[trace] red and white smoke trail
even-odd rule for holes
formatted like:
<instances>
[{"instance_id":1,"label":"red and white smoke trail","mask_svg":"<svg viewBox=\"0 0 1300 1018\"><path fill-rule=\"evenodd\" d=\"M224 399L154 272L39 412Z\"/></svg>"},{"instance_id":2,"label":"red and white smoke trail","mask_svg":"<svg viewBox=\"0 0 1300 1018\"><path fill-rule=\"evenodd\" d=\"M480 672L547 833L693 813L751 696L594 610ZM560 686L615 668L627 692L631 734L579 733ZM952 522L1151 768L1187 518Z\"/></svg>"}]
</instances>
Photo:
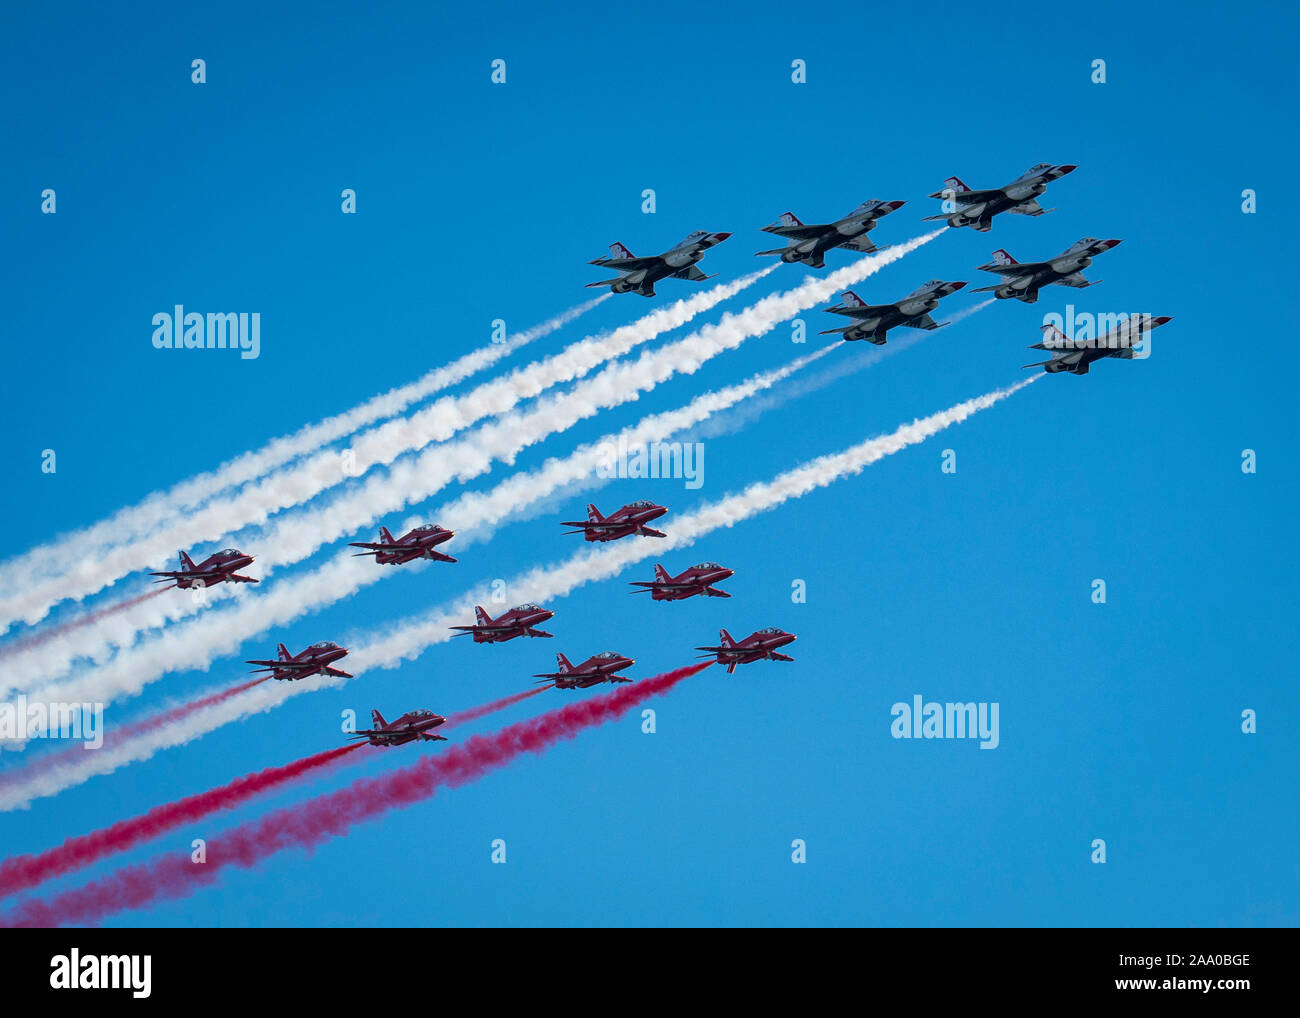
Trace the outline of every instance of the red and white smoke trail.
<instances>
[{"instance_id":1,"label":"red and white smoke trail","mask_svg":"<svg viewBox=\"0 0 1300 1018\"><path fill-rule=\"evenodd\" d=\"M81 615L37 632L20 637L0 647L0 659L12 654L33 649L88 625L92 625L151 600L174 588L174 584L150 590L136 596Z\"/></svg>"},{"instance_id":2,"label":"red and white smoke trail","mask_svg":"<svg viewBox=\"0 0 1300 1018\"><path fill-rule=\"evenodd\" d=\"M158 836L183 824L200 819L218 811L234 808L256 796L334 763L366 744L355 743L330 749L287 764L243 776L223 786L161 805L139 816L121 821L101 830L68 839L57 847L38 854L18 856L0 863L0 897L17 893Z\"/></svg>"},{"instance_id":3,"label":"red and white smoke trail","mask_svg":"<svg viewBox=\"0 0 1300 1018\"><path fill-rule=\"evenodd\" d=\"M404 769L377 777L360 779L339 790L273 812L209 841L206 863L194 864L188 854L174 854L120 870L102 879L45 901L26 901L0 919L4 926L51 926L95 923L114 913L188 895L200 887L213 883L226 866L251 867L287 848L311 848L348 832L353 825L431 797L441 787L460 787L528 752L538 753L591 727L616 719L645 700L668 691L713 662L701 662L626 685L611 692L575 702L486 735L478 735Z\"/></svg>"}]
</instances>

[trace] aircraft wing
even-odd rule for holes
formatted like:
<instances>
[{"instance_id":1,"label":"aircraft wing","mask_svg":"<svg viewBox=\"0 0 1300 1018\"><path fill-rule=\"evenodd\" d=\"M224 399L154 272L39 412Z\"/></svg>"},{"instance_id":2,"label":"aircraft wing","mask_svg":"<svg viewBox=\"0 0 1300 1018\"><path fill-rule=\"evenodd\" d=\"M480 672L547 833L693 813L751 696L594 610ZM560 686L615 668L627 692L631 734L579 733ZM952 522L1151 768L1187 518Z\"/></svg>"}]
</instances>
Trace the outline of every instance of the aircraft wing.
<instances>
[{"instance_id":1,"label":"aircraft wing","mask_svg":"<svg viewBox=\"0 0 1300 1018\"><path fill-rule=\"evenodd\" d=\"M590 261L589 264L605 267L610 267L622 272L629 272L656 266L662 263L662 259L658 257L634 257L630 258L601 258Z\"/></svg>"},{"instance_id":2,"label":"aircraft wing","mask_svg":"<svg viewBox=\"0 0 1300 1018\"><path fill-rule=\"evenodd\" d=\"M325 674L335 677L351 678L355 677L353 675L344 671L330 667L326 667L322 669Z\"/></svg>"},{"instance_id":3,"label":"aircraft wing","mask_svg":"<svg viewBox=\"0 0 1300 1018\"><path fill-rule=\"evenodd\" d=\"M937 323L929 313L927 313L908 320L899 324L914 328L928 330L935 330L943 327Z\"/></svg>"},{"instance_id":4,"label":"aircraft wing","mask_svg":"<svg viewBox=\"0 0 1300 1018\"><path fill-rule=\"evenodd\" d=\"M664 532L643 526L639 529L639 533L646 536L651 536L660 538L664 538L667 536Z\"/></svg>"},{"instance_id":5,"label":"aircraft wing","mask_svg":"<svg viewBox=\"0 0 1300 1018\"><path fill-rule=\"evenodd\" d=\"M881 317L887 313L896 310L896 305L891 304L885 305L869 305L858 307L839 305L824 309L829 312L857 319L868 319Z\"/></svg>"},{"instance_id":6,"label":"aircraft wing","mask_svg":"<svg viewBox=\"0 0 1300 1018\"><path fill-rule=\"evenodd\" d=\"M766 232L796 240L804 240L819 237L830 228L826 225L801 225L786 226L768 226L761 229Z\"/></svg>"},{"instance_id":7,"label":"aircraft wing","mask_svg":"<svg viewBox=\"0 0 1300 1018\"><path fill-rule=\"evenodd\" d=\"M703 272L697 265L692 265L673 273L673 278L677 278L694 281L700 281L705 280L711 277Z\"/></svg>"},{"instance_id":8,"label":"aircraft wing","mask_svg":"<svg viewBox=\"0 0 1300 1018\"><path fill-rule=\"evenodd\" d=\"M844 242L840 247L846 250L851 250L866 253L872 253L878 250L877 246L870 240L866 234L862 234L857 237L851 239Z\"/></svg>"},{"instance_id":9,"label":"aircraft wing","mask_svg":"<svg viewBox=\"0 0 1300 1018\"><path fill-rule=\"evenodd\" d=\"M300 670L317 667L313 664L308 662L276 660L249 660L244 663L257 665L269 669Z\"/></svg>"},{"instance_id":10,"label":"aircraft wing","mask_svg":"<svg viewBox=\"0 0 1300 1018\"><path fill-rule=\"evenodd\" d=\"M1003 197L1004 195L1002 189L987 189L985 190L959 192L955 191L950 192L941 190L928 196L932 198L954 200L959 204L975 204Z\"/></svg>"},{"instance_id":11,"label":"aircraft wing","mask_svg":"<svg viewBox=\"0 0 1300 1018\"><path fill-rule=\"evenodd\" d=\"M1006 210L1011 213L1016 214L1032 216L1038 216L1054 210L1044 210L1035 199L1031 199L1018 205Z\"/></svg>"},{"instance_id":12,"label":"aircraft wing","mask_svg":"<svg viewBox=\"0 0 1300 1018\"><path fill-rule=\"evenodd\" d=\"M981 271L986 271L1005 276L1016 276L1031 273L1045 268L1048 263L1044 262L1021 262L1008 264L988 263L977 268Z\"/></svg>"},{"instance_id":13,"label":"aircraft wing","mask_svg":"<svg viewBox=\"0 0 1300 1018\"><path fill-rule=\"evenodd\" d=\"M769 655L772 659L787 662L793 662L794 658L774 651Z\"/></svg>"},{"instance_id":14,"label":"aircraft wing","mask_svg":"<svg viewBox=\"0 0 1300 1018\"><path fill-rule=\"evenodd\" d=\"M1077 272L1054 280L1057 284L1077 288L1085 288L1091 286L1100 281L1088 281L1081 273Z\"/></svg>"}]
</instances>

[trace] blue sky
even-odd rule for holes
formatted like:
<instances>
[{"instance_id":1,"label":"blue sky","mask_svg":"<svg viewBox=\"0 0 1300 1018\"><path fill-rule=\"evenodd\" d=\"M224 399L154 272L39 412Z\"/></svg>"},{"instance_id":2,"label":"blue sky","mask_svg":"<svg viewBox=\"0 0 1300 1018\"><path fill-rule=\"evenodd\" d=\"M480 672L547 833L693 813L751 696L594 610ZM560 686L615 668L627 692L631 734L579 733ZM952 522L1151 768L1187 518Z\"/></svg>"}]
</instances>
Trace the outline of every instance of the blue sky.
<instances>
[{"instance_id":1,"label":"blue sky","mask_svg":"<svg viewBox=\"0 0 1300 1018\"><path fill-rule=\"evenodd\" d=\"M554 642L439 646L402 670L368 675L0 819L2 854L35 850L162 802L335 743L340 710L458 709L518 690L561 649L575 659L608 648L631 653L642 676L682 664L723 625L739 637L768 624L799 633L795 663L706 671L657 704L657 735L628 719L304 854L287 853L187 899L114 919L125 925L866 924L911 925L1295 925L1296 767L1284 732L1295 718L1293 474L1293 229L1283 190L1297 159L1288 103L1296 17L1292 4L1107 5L1020 10L1013 20L835 4L666 4L634 13L602 3L547 12L485 2L463 7L313 5L311 13L229 4L207 15L155 6L6 13L0 80L8 97L2 204L6 257L4 528L15 554L482 345L495 318L521 330L583 300L609 242L654 254L696 228L734 232L703 264L725 280L753 270L781 211L824 222L873 197L909 201L872 235L881 243L919 235L945 177L996 187L1039 161L1080 165L1047 193L1048 217L1000 217L989 235L953 230L858 287L867 299L893 300L933 277L991 282L973 269L1001 246L1021 260L1047 259L1084 235L1125 239L1087 271L1101 287L1045 290L1037 306L1007 301L707 445L705 487L619 480L591 496L604 509L646 496L680 510L1018 379L1048 310L1174 314L1148 361L1098 364L1087 378L1052 377L936 439L664 560L671 572L708 557L735 568L731 599L650 605L621 591L650 566L555 602ZM555 524L589 500L586 492L466 549L458 565L409 571L248 645L208 673L174 674L119 710L128 716L244 675L243 657L357 634L576 549ZM522 456L522 466L806 352L784 327ZM262 312L262 356L153 350L150 317L174 305ZM998 701L1002 745L891 739L890 705L918 693L932 700ZM522 356L536 357L691 292L669 280L653 302L618 296ZM179 850L267 807L265 801L148 844L129 859ZM727 308L804 278L785 267ZM267 800L284 803L345 780L339 775ZM341 189L357 190L358 215L339 214ZM57 215L38 213L43 188L58 192ZM507 840L508 864L489 863L492 839ZM1108 863L1088 862L1093 838L1107 840ZM488 82L494 58L507 60L507 85ZM1245 708L1258 711L1258 735L1239 731ZM808 863L790 863L792 839L806 839ZM207 84L190 84L193 58L207 61ZM40 473L44 448L57 450L58 474ZM807 60L807 84L790 83L793 59ZM943 448L956 450L957 474L939 471ZM1258 214L1241 213L1244 189L1258 191ZM1090 602L1093 579L1106 579L1108 603ZM641 214L642 189L656 190L657 213ZM1257 450L1258 474L1241 473L1245 448ZM791 603L792 580L807 581L807 604ZM1107 83L1090 82L1092 60L1106 60ZM810 332L841 324L809 311Z\"/></svg>"}]
</instances>

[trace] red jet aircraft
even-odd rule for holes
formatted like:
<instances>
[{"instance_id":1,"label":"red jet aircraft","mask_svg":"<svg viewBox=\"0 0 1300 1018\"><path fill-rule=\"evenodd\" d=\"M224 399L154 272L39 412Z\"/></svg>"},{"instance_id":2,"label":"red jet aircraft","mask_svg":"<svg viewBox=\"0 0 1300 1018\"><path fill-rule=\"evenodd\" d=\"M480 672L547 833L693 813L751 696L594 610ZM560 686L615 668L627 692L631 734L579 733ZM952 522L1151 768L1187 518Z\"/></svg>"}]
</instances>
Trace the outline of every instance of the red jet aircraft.
<instances>
[{"instance_id":1,"label":"red jet aircraft","mask_svg":"<svg viewBox=\"0 0 1300 1018\"><path fill-rule=\"evenodd\" d=\"M314 674L322 674L335 677L352 678L351 674L328 666L347 655L349 651L332 642L327 641L313 644L297 655L291 655L283 643L278 644L278 660L250 660L245 663L262 666L254 671L267 671L277 680L298 680Z\"/></svg>"},{"instance_id":2,"label":"red jet aircraft","mask_svg":"<svg viewBox=\"0 0 1300 1018\"><path fill-rule=\"evenodd\" d=\"M731 595L715 588L711 585L734 576L734 571L712 562L706 562L688 568L676 577L671 577L661 565L655 564L655 582L633 581L630 585L648 589L655 601L683 599L698 595L727 598Z\"/></svg>"},{"instance_id":3,"label":"red jet aircraft","mask_svg":"<svg viewBox=\"0 0 1300 1018\"><path fill-rule=\"evenodd\" d=\"M575 668L563 654L557 654L557 665L559 670L555 673L539 673L536 678L554 683L556 689L586 688L603 682L616 683L625 683L633 680L613 674L635 663L632 659L613 652L604 652L591 657Z\"/></svg>"},{"instance_id":4,"label":"red jet aircraft","mask_svg":"<svg viewBox=\"0 0 1300 1018\"><path fill-rule=\"evenodd\" d=\"M772 627L759 630L737 644L725 628L720 631L720 646L694 648L710 652L704 656L715 655L718 663L727 665L727 673L733 673L737 664L766 660L793 661L792 657L776 652L781 648L795 641L797 637L778 628Z\"/></svg>"},{"instance_id":5,"label":"red jet aircraft","mask_svg":"<svg viewBox=\"0 0 1300 1018\"><path fill-rule=\"evenodd\" d=\"M217 552L196 565L184 550L178 552L181 569L174 571L153 572L149 575L163 578L153 582L174 581L176 588L185 589L196 587L209 587L221 582L256 583L261 582L254 578L238 575L237 571L251 564L255 558L233 548Z\"/></svg>"},{"instance_id":6,"label":"red jet aircraft","mask_svg":"<svg viewBox=\"0 0 1300 1018\"><path fill-rule=\"evenodd\" d=\"M378 710L371 710L373 728L369 730L358 730L350 739L366 738L372 746L399 746L414 741L447 741L445 737L428 733L431 729L441 726L447 719L431 711L421 709L407 712L392 722L386 722Z\"/></svg>"},{"instance_id":7,"label":"red jet aircraft","mask_svg":"<svg viewBox=\"0 0 1300 1018\"><path fill-rule=\"evenodd\" d=\"M359 553L353 557L373 555L377 563L401 565L419 558L455 563L456 559L434 550L439 545L453 538L455 533L430 523L413 529L399 539L395 539L386 527L380 527L380 543L354 542L349 545L371 550Z\"/></svg>"},{"instance_id":8,"label":"red jet aircraft","mask_svg":"<svg viewBox=\"0 0 1300 1018\"><path fill-rule=\"evenodd\" d=\"M495 620L480 606L475 607L477 624L473 626L458 626L449 628L460 631L459 635L472 634L474 643L492 643L505 642L520 636L554 638L552 634L533 627L552 618L554 613L534 603L527 603L508 610Z\"/></svg>"},{"instance_id":9,"label":"red jet aircraft","mask_svg":"<svg viewBox=\"0 0 1300 1018\"><path fill-rule=\"evenodd\" d=\"M593 504L587 504L587 522L565 521L561 525L580 528L566 533L584 533L586 542L606 542L634 534L662 538L666 536L663 532L649 528L644 525L665 515L669 510L648 500L642 500L624 506L607 517L603 516Z\"/></svg>"}]
</instances>

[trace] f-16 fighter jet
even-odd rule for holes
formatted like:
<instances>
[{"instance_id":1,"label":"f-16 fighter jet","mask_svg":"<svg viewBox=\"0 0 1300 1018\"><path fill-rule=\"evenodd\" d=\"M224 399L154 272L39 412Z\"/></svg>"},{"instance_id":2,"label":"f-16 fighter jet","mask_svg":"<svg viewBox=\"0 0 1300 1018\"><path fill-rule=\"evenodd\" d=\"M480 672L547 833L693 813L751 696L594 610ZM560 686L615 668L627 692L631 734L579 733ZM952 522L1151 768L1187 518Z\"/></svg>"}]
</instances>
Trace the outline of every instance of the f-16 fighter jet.
<instances>
[{"instance_id":1,"label":"f-16 fighter jet","mask_svg":"<svg viewBox=\"0 0 1300 1018\"><path fill-rule=\"evenodd\" d=\"M592 260L589 264L612 268L621 273L618 278L587 284L587 288L609 286L615 294L634 292L646 297L655 296L654 283L665 278L676 278L694 281L709 279L696 265L702 258L706 250L727 239L732 234L695 231L664 254L640 258L636 257L620 242L610 246L610 257Z\"/></svg>"},{"instance_id":2,"label":"f-16 fighter jet","mask_svg":"<svg viewBox=\"0 0 1300 1018\"><path fill-rule=\"evenodd\" d=\"M993 254L993 262L980 266L978 270L996 273L1005 278L1000 285L979 288L971 292L993 292L998 299L1014 298L1027 303L1036 303L1040 287L1054 284L1083 289L1102 281L1087 281L1081 271L1090 265L1094 257L1120 244L1119 239L1101 240L1084 237L1051 261L1018 264L1005 250L1000 249Z\"/></svg>"},{"instance_id":3,"label":"f-16 fighter jet","mask_svg":"<svg viewBox=\"0 0 1300 1018\"><path fill-rule=\"evenodd\" d=\"M737 643L725 629L719 630L720 645L715 647L698 647L694 649L710 652L706 656L715 655L718 663L727 665L727 673L732 674L738 664L764 660L794 661L792 657L776 652L781 648L795 641L797 637L778 628L773 627L759 630Z\"/></svg>"},{"instance_id":4,"label":"f-16 fighter jet","mask_svg":"<svg viewBox=\"0 0 1300 1018\"><path fill-rule=\"evenodd\" d=\"M842 315L858 320L853 325L838 329L826 330L820 334L841 334L845 341L865 340L877 345L884 345L889 328L901 327L935 330L943 326L934 321L929 312L937 308L940 299L963 288L966 281L945 282L941 280L931 280L903 299L892 304L868 305L854 291L846 291L842 296L843 303L824 309L831 313Z\"/></svg>"},{"instance_id":5,"label":"f-16 fighter jet","mask_svg":"<svg viewBox=\"0 0 1300 1018\"><path fill-rule=\"evenodd\" d=\"M1106 357L1132 359L1136 356L1133 345L1145 342L1145 335L1151 330L1172 321L1172 316L1153 317L1141 315L1130 317L1115 328L1095 339L1075 340L1068 337L1054 324L1043 325L1043 341L1028 348L1053 352L1052 359L1022 366L1026 368L1042 366L1047 373L1069 372L1078 375L1087 374L1091 363Z\"/></svg>"},{"instance_id":6,"label":"f-16 fighter jet","mask_svg":"<svg viewBox=\"0 0 1300 1018\"><path fill-rule=\"evenodd\" d=\"M453 532L436 525L426 524L413 529L398 539L394 539L386 527L379 527L379 543L353 542L350 546L371 549L353 557L373 555L377 563L400 565L421 558L425 558L444 562L455 563L456 559L434 550L434 548L455 536Z\"/></svg>"},{"instance_id":7,"label":"f-16 fighter jet","mask_svg":"<svg viewBox=\"0 0 1300 1018\"><path fill-rule=\"evenodd\" d=\"M459 635L472 634L474 643L501 643L521 636L551 638L553 634L533 628L553 617L553 612L533 603L528 603L510 609L495 620L480 606L475 606L477 624L473 626L456 626L450 628L460 631Z\"/></svg>"},{"instance_id":8,"label":"f-16 fighter jet","mask_svg":"<svg viewBox=\"0 0 1300 1018\"><path fill-rule=\"evenodd\" d=\"M254 562L253 557L233 548L217 552L196 565L184 550L178 553L180 569L176 571L153 572L149 575L163 578L153 582L174 581L176 587L183 589L198 587L209 587L222 582L247 583L259 583L257 579L241 575L236 572Z\"/></svg>"},{"instance_id":9,"label":"f-16 fighter jet","mask_svg":"<svg viewBox=\"0 0 1300 1018\"><path fill-rule=\"evenodd\" d=\"M289 681L298 680L314 674L321 674L335 677L352 678L351 674L328 666L346 656L350 651L332 642L324 641L312 645L296 655L291 655L283 643L278 644L278 658L274 660L250 660L245 663L261 666L254 671L269 671L271 677L277 680Z\"/></svg>"},{"instance_id":10,"label":"f-16 fighter jet","mask_svg":"<svg viewBox=\"0 0 1300 1018\"><path fill-rule=\"evenodd\" d=\"M557 673L540 673L534 677L544 681L551 681L557 689L587 688L603 682L624 683L633 681L615 673L635 663L633 659L611 652L603 652L588 659L578 666L574 667L563 654L557 654Z\"/></svg>"},{"instance_id":11,"label":"f-16 fighter jet","mask_svg":"<svg viewBox=\"0 0 1300 1018\"><path fill-rule=\"evenodd\" d=\"M662 538L667 535L644 525L665 515L669 509L647 500L627 504L607 517L602 516L593 504L586 505L588 518L586 522L568 521L560 525L581 528L567 533L584 533L586 542L606 542L634 534Z\"/></svg>"},{"instance_id":12,"label":"f-16 fighter jet","mask_svg":"<svg viewBox=\"0 0 1300 1018\"><path fill-rule=\"evenodd\" d=\"M711 585L734 576L734 571L712 562L706 562L688 568L676 577L671 577L661 565L655 564L655 581L633 581L630 585L645 589L636 592L650 591L654 601L674 601L700 595L727 598L731 595L715 588Z\"/></svg>"},{"instance_id":13,"label":"f-16 fighter jet","mask_svg":"<svg viewBox=\"0 0 1300 1018\"><path fill-rule=\"evenodd\" d=\"M762 230L788 239L788 245L784 248L758 252L758 256L779 255L784 263L802 262L814 268L823 268L825 251L838 247L862 253L874 252L878 249L866 236L877 224L878 219L901 207L906 202L869 200L841 219L827 224L804 225L792 212L785 212L777 222L762 228Z\"/></svg>"},{"instance_id":14,"label":"f-16 fighter jet","mask_svg":"<svg viewBox=\"0 0 1300 1018\"><path fill-rule=\"evenodd\" d=\"M422 709L407 712L392 722L386 722L378 710L371 710L373 728L368 730L358 730L350 739L366 738L372 746L399 746L414 741L448 741L442 735L430 734L430 730L444 724L447 719L431 711Z\"/></svg>"},{"instance_id":15,"label":"f-16 fighter jet","mask_svg":"<svg viewBox=\"0 0 1300 1018\"><path fill-rule=\"evenodd\" d=\"M971 190L959 178L951 177L945 181L945 189L934 193L928 197L954 201L958 207L953 211L926 217L926 221L946 220L950 227L972 226L977 231L986 232L991 229L993 216L1003 212L1032 216L1038 216L1054 210L1042 208L1035 199L1044 193L1048 183L1076 170L1076 165L1056 165L1044 163L1036 165L1009 184L1001 188L984 190Z\"/></svg>"}]
</instances>

